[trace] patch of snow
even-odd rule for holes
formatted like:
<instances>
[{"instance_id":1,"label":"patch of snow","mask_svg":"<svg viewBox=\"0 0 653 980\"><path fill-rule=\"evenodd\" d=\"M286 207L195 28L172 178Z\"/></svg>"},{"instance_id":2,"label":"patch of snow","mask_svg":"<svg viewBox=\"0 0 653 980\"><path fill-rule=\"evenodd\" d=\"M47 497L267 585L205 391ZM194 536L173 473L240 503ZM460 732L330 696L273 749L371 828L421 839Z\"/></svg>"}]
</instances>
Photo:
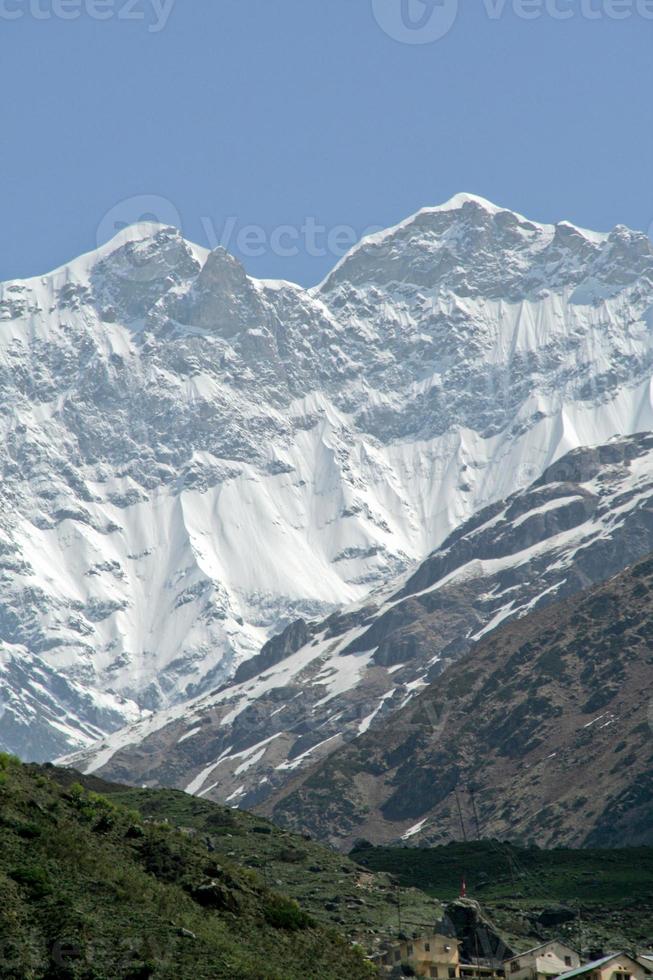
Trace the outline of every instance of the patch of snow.
<instances>
[{"instance_id":1,"label":"patch of snow","mask_svg":"<svg viewBox=\"0 0 653 980\"><path fill-rule=\"evenodd\" d=\"M428 818L424 818L416 824L409 828L401 837L402 840L407 840L418 834L422 829L426 823Z\"/></svg>"}]
</instances>

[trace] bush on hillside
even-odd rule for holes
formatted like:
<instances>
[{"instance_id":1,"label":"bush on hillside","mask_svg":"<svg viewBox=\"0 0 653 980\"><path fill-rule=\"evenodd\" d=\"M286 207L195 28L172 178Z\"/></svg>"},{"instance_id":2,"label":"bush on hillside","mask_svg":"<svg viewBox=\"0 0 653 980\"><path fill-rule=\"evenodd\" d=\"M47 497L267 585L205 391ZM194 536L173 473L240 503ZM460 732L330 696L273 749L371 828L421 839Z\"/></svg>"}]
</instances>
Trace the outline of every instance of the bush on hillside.
<instances>
[{"instance_id":1,"label":"bush on hillside","mask_svg":"<svg viewBox=\"0 0 653 980\"><path fill-rule=\"evenodd\" d=\"M315 926L312 918L305 912L301 908L297 902L284 896L274 895L269 899L264 912L266 921L275 928L295 931L307 929Z\"/></svg>"}]
</instances>

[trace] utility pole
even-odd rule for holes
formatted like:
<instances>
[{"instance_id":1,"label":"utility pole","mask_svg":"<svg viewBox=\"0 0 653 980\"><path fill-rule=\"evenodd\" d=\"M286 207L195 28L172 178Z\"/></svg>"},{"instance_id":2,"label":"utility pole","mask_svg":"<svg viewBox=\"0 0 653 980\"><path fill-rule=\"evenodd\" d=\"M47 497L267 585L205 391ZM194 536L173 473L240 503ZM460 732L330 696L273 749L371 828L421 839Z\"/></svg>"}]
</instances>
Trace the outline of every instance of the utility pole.
<instances>
[{"instance_id":1,"label":"utility pole","mask_svg":"<svg viewBox=\"0 0 653 980\"><path fill-rule=\"evenodd\" d=\"M402 932L401 907L401 896L400 887L401 886L397 885L397 890L396 895L397 903L398 925L398 931L400 935Z\"/></svg>"},{"instance_id":2,"label":"utility pole","mask_svg":"<svg viewBox=\"0 0 653 980\"><path fill-rule=\"evenodd\" d=\"M471 783L468 788L472 804L476 827L477 840L481 840L480 824L476 805L474 791L473 786Z\"/></svg>"},{"instance_id":3,"label":"utility pole","mask_svg":"<svg viewBox=\"0 0 653 980\"><path fill-rule=\"evenodd\" d=\"M582 918L582 914L579 906L578 913L578 947L579 956L582 963L583 955L583 941Z\"/></svg>"},{"instance_id":4,"label":"utility pole","mask_svg":"<svg viewBox=\"0 0 653 980\"><path fill-rule=\"evenodd\" d=\"M455 795L458 811L463 839L467 843L467 835L465 829L458 790L456 787L455 791Z\"/></svg>"}]
</instances>

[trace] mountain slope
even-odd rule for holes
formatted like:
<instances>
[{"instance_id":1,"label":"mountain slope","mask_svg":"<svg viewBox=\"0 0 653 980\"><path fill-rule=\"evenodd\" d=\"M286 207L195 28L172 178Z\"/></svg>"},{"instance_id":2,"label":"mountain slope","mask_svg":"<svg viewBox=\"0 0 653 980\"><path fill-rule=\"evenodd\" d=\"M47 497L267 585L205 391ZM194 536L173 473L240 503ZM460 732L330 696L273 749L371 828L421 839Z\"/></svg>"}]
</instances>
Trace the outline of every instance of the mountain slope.
<instances>
[{"instance_id":1,"label":"mountain slope","mask_svg":"<svg viewBox=\"0 0 653 980\"><path fill-rule=\"evenodd\" d=\"M225 807L171 789L149 790L125 787L70 770L47 766L47 774L65 787L79 782L92 792L99 793L131 811L137 810L145 821L167 822L208 847L210 853L238 867L251 870L261 881L280 893L293 899L323 927L333 929L372 952L381 940L395 937L397 929L397 900L407 922L424 929L429 928L442 914L442 907L436 898L426 896L421 890L406 887L398 896L396 880L383 873L371 874L351 859L303 835L296 835L246 811Z\"/></svg>"},{"instance_id":2,"label":"mountain slope","mask_svg":"<svg viewBox=\"0 0 653 980\"><path fill-rule=\"evenodd\" d=\"M167 227L140 226L49 275L0 286L0 432L3 466L0 496L0 640L37 658L64 683L82 686L89 696L75 697L68 730L43 728L36 758L89 744L94 728L105 734L139 717L180 705L224 682L274 634L299 617L314 618L366 596L371 589L413 566L476 510L525 486L568 449L651 428L653 247L645 235L620 227L607 235L538 224L467 194L363 241L312 291L282 282L254 281L222 248L208 254ZM0 740L18 751L34 752L19 685L7 689L15 710L0 718Z\"/></svg>"},{"instance_id":3,"label":"mountain slope","mask_svg":"<svg viewBox=\"0 0 653 980\"><path fill-rule=\"evenodd\" d=\"M483 510L461 526L416 570L357 606L317 623L298 622L265 646L261 654L241 665L232 683L187 705L117 733L73 760L84 769L101 771L111 778L153 785L176 785L212 799L225 800L248 808L260 806L297 774L368 729L383 732L389 718L497 626L602 581L653 550L653 435L642 434L615 440L604 446L575 450L548 468L533 485Z\"/></svg>"},{"instance_id":4,"label":"mountain slope","mask_svg":"<svg viewBox=\"0 0 653 980\"><path fill-rule=\"evenodd\" d=\"M44 772L67 788L74 782L140 813L144 820L164 821L203 842L216 854L241 867L250 868L277 891L298 901L303 909L322 925L334 927L371 953L397 936L399 908L403 928L428 933L442 916L463 942L462 953L474 959L469 906L465 915L458 901L461 874L465 875L469 895L481 900L483 913L510 949L530 948L534 942L564 936L578 940L577 902L582 900L584 948L610 949L646 944L653 921L653 894L650 890L653 848L601 850L534 850L488 840L433 848L373 848L362 842L349 858L303 835L295 835L245 811L225 807L173 790L148 790L129 788L47 765Z\"/></svg>"},{"instance_id":5,"label":"mountain slope","mask_svg":"<svg viewBox=\"0 0 653 980\"><path fill-rule=\"evenodd\" d=\"M363 957L335 932L318 926L296 903L267 889L258 876L221 854L209 853L205 842L172 829L168 823L142 819L139 814L69 781L65 790L48 774L24 767L5 755L0 757L0 933L3 939L2 977L34 980L44 977L71 980L126 980L206 978L232 980L286 980L316 976L337 980L371 976Z\"/></svg>"},{"instance_id":6,"label":"mountain slope","mask_svg":"<svg viewBox=\"0 0 653 980\"><path fill-rule=\"evenodd\" d=\"M468 835L517 840L552 846L616 846L650 844L653 840L653 735L651 705L653 681L653 559L645 559L602 585L502 627L480 643L468 657L453 665L412 703L387 720L381 731L369 731L298 779L267 807L277 821L313 832L342 845L360 836L379 841L401 838L432 843Z\"/></svg>"}]
</instances>

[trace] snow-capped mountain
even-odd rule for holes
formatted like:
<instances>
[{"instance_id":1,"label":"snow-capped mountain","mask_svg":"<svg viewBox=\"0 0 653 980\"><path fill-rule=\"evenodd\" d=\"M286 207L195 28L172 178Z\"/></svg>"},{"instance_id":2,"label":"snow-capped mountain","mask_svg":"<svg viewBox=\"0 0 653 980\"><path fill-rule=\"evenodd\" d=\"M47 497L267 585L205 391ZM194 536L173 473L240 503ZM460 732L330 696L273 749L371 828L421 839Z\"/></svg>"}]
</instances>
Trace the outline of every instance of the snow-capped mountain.
<instances>
[{"instance_id":1,"label":"snow-capped mountain","mask_svg":"<svg viewBox=\"0 0 653 980\"><path fill-rule=\"evenodd\" d=\"M55 677L66 685L49 740L43 729L38 758L88 744L95 736L218 687L271 636L299 617L314 618L365 597L369 591L413 566L478 509L528 484L566 450L652 427L653 247L645 235L619 227L608 235L585 232L566 223L544 226L465 194L361 242L316 289L251 279L227 252L200 250L170 228L140 226L50 275L0 286L0 361L3 461L0 501L0 637L5 643L0 738L8 747L33 755L29 731L38 709L12 664L22 649L34 682L51 695Z\"/></svg>"},{"instance_id":2,"label":"snow-capped mountain","mask_svg":"<svg viewBox=\"0 0 653 980\"><path fill-rule=\"evenodd\" d=\"M573 595L614 575L633 562L653 552L653 434L647 433L613 440L604 446L575 450L553 464L530 486L484 509L460 527L412 573L353 607L317 623L298 622L265 646L260 656L242 665L233 681L219 690L117 733L71 761L85 771L101 771L106 777L155 785L174 785L205 797L270 812L274 805L287 818L282 802L288 785L343 745L376 728L382 734L391 716L401 711L431 683L436 688L441 674L499 626Z\"/></svg>"}]
</instances>

